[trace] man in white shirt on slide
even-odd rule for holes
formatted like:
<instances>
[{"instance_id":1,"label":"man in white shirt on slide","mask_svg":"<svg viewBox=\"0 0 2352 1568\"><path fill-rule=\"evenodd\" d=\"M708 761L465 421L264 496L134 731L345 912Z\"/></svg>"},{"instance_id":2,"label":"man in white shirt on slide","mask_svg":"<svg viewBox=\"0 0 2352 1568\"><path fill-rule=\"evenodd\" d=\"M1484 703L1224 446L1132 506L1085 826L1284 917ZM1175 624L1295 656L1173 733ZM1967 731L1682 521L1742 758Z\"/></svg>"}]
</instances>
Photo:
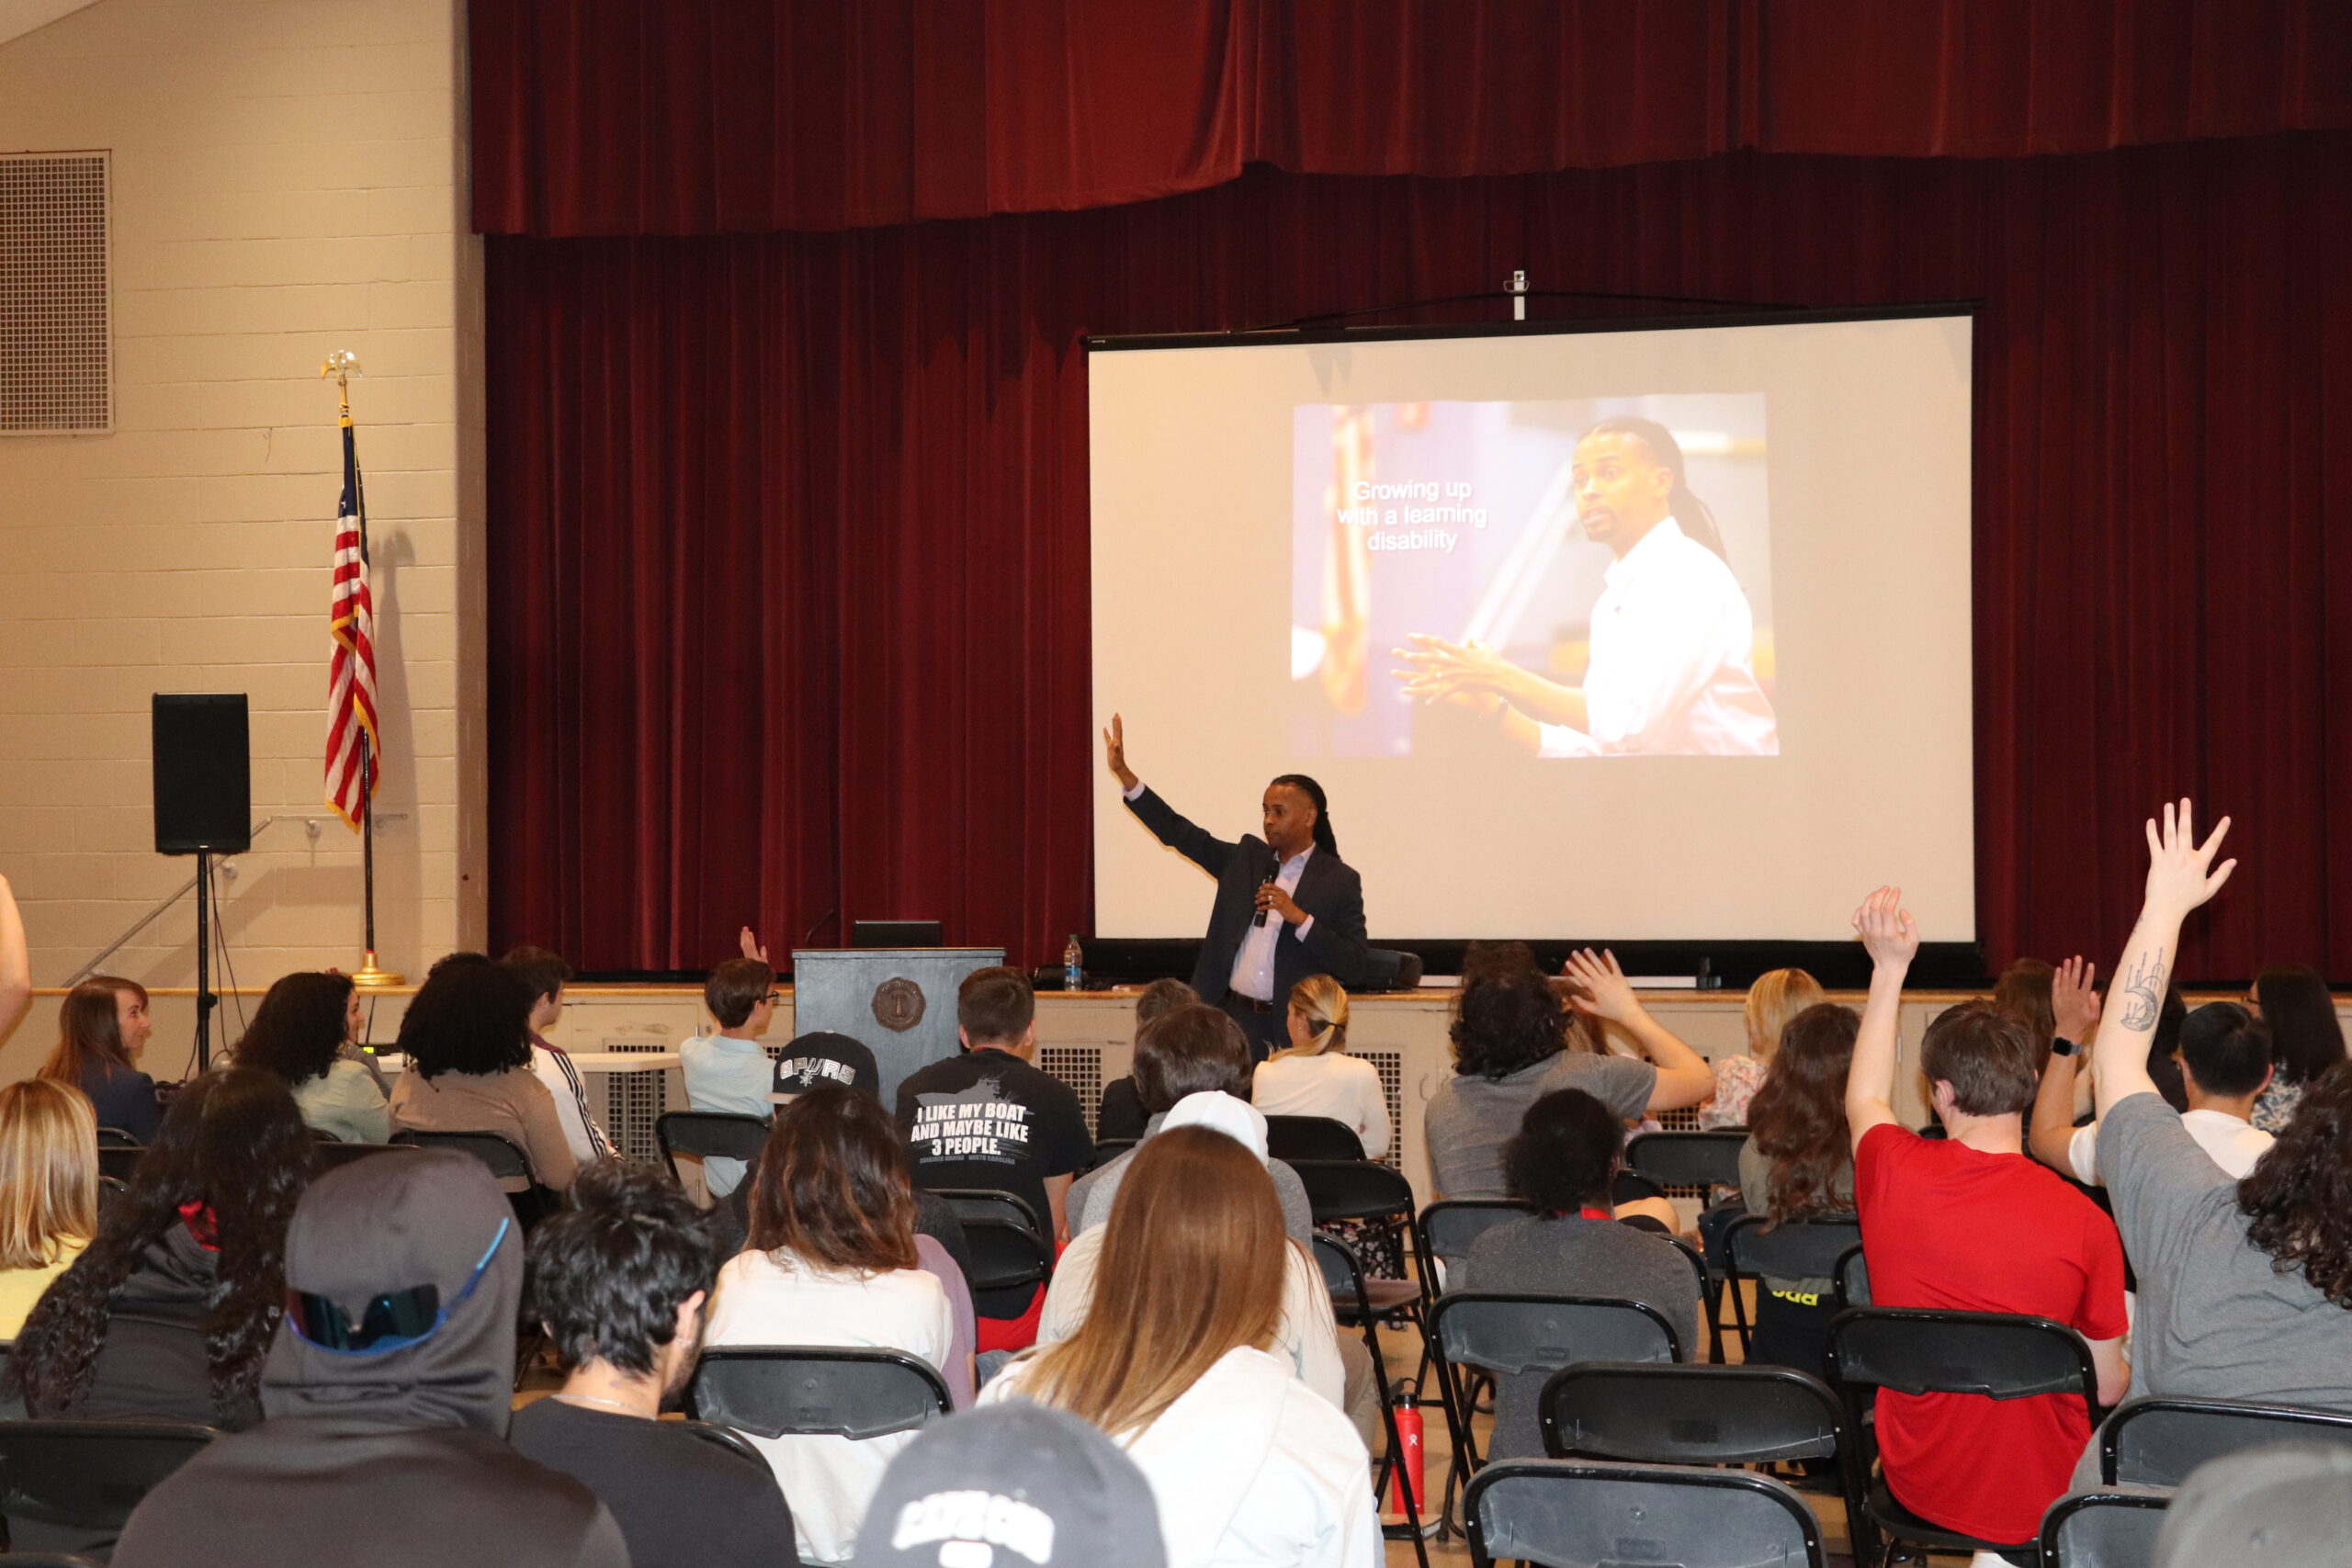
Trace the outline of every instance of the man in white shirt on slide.
<instances>
[{"instance_id":1,"label":"man in white shirt on slide","mask_svg":"<svg viewBox=\"0 0 2352 1568\"><path fill-rule=\"evenodd\" d=\"M2177 1052L2190 1108L2181 1117L2182 1127L2224 1174L2242 1180L2273 1145L2273 1135L2251 1126L2252 1105L2273 1074L2272 1045L2267 1028L2236 1003L2216 1002L2195 1009L2182 1023ZM2063 965L2052 983L2052 1009L2061 1028L2034 1108L2030 1148L2036 1157L2087 1185L2102 1185L2096 1160L2098 1122L2072 1127L2079 1039L2098 1019L2099 1008L2081 958Z\"/></svg>"},{"instance_id":2,"label":"man in white shirt on slide","mask_svg":"<svg viewBox=\"0 0 2352 1568\"><path fill-rule=\"evenodd\" d=\"M1412 634L1412 648L1395 650L1409 668L1396 671L1408 695L1453 702L1488 717L1516 743L1544 758L1611 755L1777 755L1777 718L1753 671L1753 613L1726 559L1711 512L1688 488L1679 445L1667 429L1645 419L1611 419L1592 427L1577 445L1573 459L1574 496L1585 536L1610 548L1613 558L1589 622L1588 668L1581 686L1565 686L1510 663L1476 641L1455 644L1428 634Z\"/></svg>"}]
</instances>

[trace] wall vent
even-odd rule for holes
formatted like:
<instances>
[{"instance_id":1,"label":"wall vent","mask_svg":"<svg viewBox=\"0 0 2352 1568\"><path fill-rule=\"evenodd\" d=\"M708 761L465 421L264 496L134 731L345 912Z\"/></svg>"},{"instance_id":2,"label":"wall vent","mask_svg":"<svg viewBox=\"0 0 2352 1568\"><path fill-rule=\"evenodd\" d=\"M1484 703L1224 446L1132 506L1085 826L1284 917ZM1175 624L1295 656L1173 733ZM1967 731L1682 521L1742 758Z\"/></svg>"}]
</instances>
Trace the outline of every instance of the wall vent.
<instances>
[{"instance_id":1,"label":"wall vent","mask_svg":"<svg viewBox=\"0 0 2352 1568\"><path fill-rule=\"evenodd\" d=\"M0 434L101 434L112 429L108 203L109 155L104 152L0 153Z\"/></svg>"}]
</instances>

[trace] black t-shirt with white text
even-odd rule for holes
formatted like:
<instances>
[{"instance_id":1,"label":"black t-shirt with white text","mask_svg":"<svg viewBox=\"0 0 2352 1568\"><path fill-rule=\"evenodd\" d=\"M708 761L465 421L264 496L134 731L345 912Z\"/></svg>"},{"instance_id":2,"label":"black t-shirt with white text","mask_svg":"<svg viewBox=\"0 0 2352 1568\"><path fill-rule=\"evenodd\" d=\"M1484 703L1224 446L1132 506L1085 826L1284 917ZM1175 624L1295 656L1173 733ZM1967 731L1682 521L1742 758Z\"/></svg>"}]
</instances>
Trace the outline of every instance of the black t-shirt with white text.
<instances>
[{"instance_id":1,"label":"black t-shirt with white text","mask_svg":"<svg viewBox=\"0 0 2352 1568\"><path fill-rule=\"evenodd\" d=\"M872 1050L853 1037L831 1032L814 1032L797 1036L777 1054L771 1093L786 1097L807 1092L823 1082L838 1082L879 1097L879 1071Z\"/></svg>"},{"instance_id":2,"label":"black t-shirt with white text","mask_svg":"<svg viewBox=\"0 0 2352 1568\"><path fill-rule=\"evenodd\" d=\"M1050 1230L1052 1218L1044 1186L1045 1179L1073 1174L1091 1160L1092 1145L1079 1100L1070 1089L1040 1069L1004 1051L983 1047L924 1066L901 1082L898 1098L898 1122L908 1139L913 1181L927 1189L989 1189L1011 1192L1031 1204L1042 1226Z\"/></svg>"}]
</instances>

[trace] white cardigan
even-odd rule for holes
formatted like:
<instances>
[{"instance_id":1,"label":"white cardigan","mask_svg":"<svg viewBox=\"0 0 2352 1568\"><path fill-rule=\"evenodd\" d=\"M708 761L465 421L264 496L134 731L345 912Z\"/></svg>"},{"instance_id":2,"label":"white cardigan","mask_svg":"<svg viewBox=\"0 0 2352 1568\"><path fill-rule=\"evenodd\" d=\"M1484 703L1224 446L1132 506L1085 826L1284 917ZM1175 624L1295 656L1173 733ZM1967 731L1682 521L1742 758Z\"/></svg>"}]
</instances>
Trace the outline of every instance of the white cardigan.
<instances>
[{"instance_id":1,"label":"white cardigan","mask_svg":"<svg viewBox=\"0 0 2352 1568\"><path fill-rule=\"evenodd\" d=\"M1292 1375L1288 1361L1250 1348L1232 1348L1147 1429L1119 1438L1149 1483L1157 1501L1169 1568L1380 1568L1385 1552L1369 1478L1369 1456L1349 1420ZM1021 1397L1035 1363L1026 1357L1011 1364L980 1393L983 1406Z\"/></svg>"}]
</instances>

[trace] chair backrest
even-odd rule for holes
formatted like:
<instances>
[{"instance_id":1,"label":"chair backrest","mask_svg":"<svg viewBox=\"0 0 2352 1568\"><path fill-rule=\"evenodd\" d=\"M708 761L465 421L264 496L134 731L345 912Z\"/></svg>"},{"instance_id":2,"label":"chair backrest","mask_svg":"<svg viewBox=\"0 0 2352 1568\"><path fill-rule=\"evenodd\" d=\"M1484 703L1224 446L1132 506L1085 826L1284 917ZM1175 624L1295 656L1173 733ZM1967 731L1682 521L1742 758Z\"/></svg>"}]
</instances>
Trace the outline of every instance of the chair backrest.
<instances>
[{"instance_id":1,"label":"chair backrest","mask_svg":"<svg viewBox=\"0 0 2352 1568\"><path fill-rule=\"evenodd\" d=\"M1027 1289L1046 1282L1052 1271L1053 1252L1032 1227L1013 1220L992 1216L961 1217L961 1224L973 1261L973 1271L967 1283L977 1297L982 1292ZM1005 1315L992 1311L982 1315Z\"/></svg>"},{"instance_id":2,"label":"chair backrest","mask_svg":"<svg viewBox=\"0 0 2352 1568\"><path fill-rule=\"evenodd\" d=\"M1316 1224L1345 1220L1401 1220L1409 1224L1417 1209L1410 1184L1401 1173L1384 1165L1357 1158L1346 1160L1304 1160L1289 1162L1304 1185Z\"/></svg>"},{"instance_id":3,"label":"chair backrest","mask_svg":"<svg viewBox=\"0 0 2352 1568\"><path fill-rule=\"evenodd\" d=\"M688 1416L768 1438L792 1435L833 1435L861 1440L920 1427L952 1412L952 1397L939 1372L919 1358L902 1351L823 1347L712 1347L702 1351L685 1393Z\"/></svg>"},{"instance_id":4,"label":"chair backrest","mask_svg":"<svg viewBox=\"0 0 2352 1568\"><path fill-rule=\"evenodd\" d=\"M1803 1498L1779 1481L1746 1471L1687 1469L1566 1460L1492 1462L1469 1481L1463 1509L1474 1568L1512 1559L1566 1564L1674 1565L1678 1568L1755 1568L1766 1564L1822 1568L1826 1561L1817 1521Z\"/></svg>"},{"instance_id":5,"label":"chair backrest","mask_svg":"<svg viewBox=\"0 0 2352 1568\"><path fill-rule=\"evenodd\" d=\"M187 1423L151 1421L0 1420L0 1515L93 1532L119 1530L147 1492L175 1472L219 1435L212 1427Z\"/></svg>"},{"instance_id":6,"label":"chair backrest","mask_svg":"<svg viewBox=\"0 0 2352 1568\"><path fill-rule=\"evenodd\" d=\"M664 1159L676 1175L679 1156L728 1158L749 1162L758 1158L765 1145L770 1124L765 1118L741 1113L686 1111L664 1112L656 1119L656 1140Z\"/></svg>"},{"instance_id":7,"label":"chair backrest","mask_svg":"<svg viewBox=\"0 0 2352 1568\"><path fill-rule=\"evenodd\" d=\"M96 1146L101 1149L124 1148L138 1150L143 1148L136 1137L124 1129L102 1125L96 1130Z\"/></svg>"},{"instance_id":8,"label":"chair backrest","mask_svg":"<svg viewBox=\"0 0 2352 1568\"><path fill-rule=\"evenodd\" d=\"M1045 1234L1039 1217L1024 1199L1008 1191L978 1189L926 1189L935 1197L944 1201L961 1222L992 1219L1018 1224L1039 1237Z\"/></svg>"},{"instance_id":9,"label":"chair backrest","mask_svg":"<svg viewBox=\"0 0 2352 1568\"><path fill-rule=\"evenodd\" d=\"M1664 1238L1672 1244L1684 1257L1685 1260L1693 1271L1697 1295L1702 1303L1707 1299L1709 1291L1709 1276L1705 1258L1698 1247L1679 1235L1668 1235Z\"/></svg>"},{"instance_id":10,"label":"chair backrest","mask_svg":"<svg viewBox=\"0 0 2352 1568\"><path fill-rule=\"evenodd\" d=\"M2170 1495L2165 1494L2099 1491L2062 1495L2045 1513L2040 1539L2043 1568L2146 1568L2153 1561Z\"/></svg>"},{"instance_id":11,"label":"chair backrest","mask_svg":"<svg viewBox=\"0 0 2352 1568\"><path fill-rule=\"evenodd\" d=\"M137 1145L102 1145L96 1150L100 1174L127 1184L139 1162L144 1156L144 1148Z\"/></svg>"},{"instance_id":12,"label":"chair backrest","mask_svg":"<svg viewBox=\"0 0 2352 1568\"><path fill-rule=\"evenodd\" d=\"M1507 1199L1440 1200L1422 1209L1419 1221L1422 1250L1428 1256L1459 1258L1466 1257L1478 1237L1498 1225L1528 1216L1533 1212L1525 1205Z\"/></svg>"},{"instance_id":13,"label":"chair backrest","mask_svg":"<svg viewBox=\"0 0 2352 1568\"><path fill-rule=\"evenodd\" d=\"M390 1142L419 1147L453 1149L482 1161L493 1176L503 1179L519 1178L537 1182L526 1150L501 1134L475 1131L430 1131L411 1129L395 1133Z\"/></svg>"},{"instance_id":14,"label":"chair backrest","mask_svg":"<svg viewBox=\"0 0 2352 1568\"><path fill-rule=\"evenodd\" d=\"M1271 1115L1266 1118L1269 1157L1293 1162L1304 1160L1360 1161L1365 1157L1363 1142L1352 1129L1333 1118L1316 1116Z\"/></svg>"},{"instance_id":15,"label":"chair backrest","mask_svg":"<svg viewBox=\"0 0 2352 1568\"><path fill-rule=\"evenodd\" d=\"M1966 1393L2004 1399L2047 1393L2078 1393L2097 1414L2097 1374L2086 1345L2074 1330L2049 1319L2015 1314L1871 1307L1849 1309L1833 1319L1828 1329L1828 1359L1839 1382L1853 1386L1882 1386L1905 1393Z\"/></svg>"},{"instance_id":16,"label":"chair backrest","mask_svg":"<svg viewBox=\"0 0 2352 1568\"><path fill-rule=\"evenodd\" d=\"M1841 1254L1836 1263L1832 1277L1838 1305L1842 1308L1871 1305L1869 1274L1866 1258L1861 1247L1858 1244Z\"/></svg>"},{"instance_id":17,"label":"chair backrest","mask_svg":"<svg viewBox=\"0 0 2352 1568\"><path fill-rule=\"evenodd\" d=\"M1743 1131L1666 1131L1636 1134L1626 1143L1625 1166L1664 1187L1701 1188L1717 1185L1739 1187L1738 1155L1748 1135Z\"/></svg>"},{"instance_id":18,"label":"chair backrest","mask_svg":"<svg viewBox=\"0 0 2352 1568\"><path fill-rule=\"evenodd\" d=\"M2352 1415L2251 1402L2199 1400L2157 1396L2130 1400L2118 1406L2102 1426L2098 1437L2102 1481L2109 1485L2179 1486L2199 1464L2238 1450L2282 1441L2321 1441L2352 1445Z\"/></svg>"},{"instance_id":19,"label":"chair backrest","mask_svg":"<svg viewBox=\"0 0 2352 1568\"><path fill-rule=\"evenodd\" d=\"M1441 1295L1431 1314L1430 1331L1441 1355L1452 1364L1476 1366L1504 1374L1555 1370L1580 1361L1670 1361L1679 1359L1679 1342L1669 1322L1654 1308L1630 1299L1513 1292L1457 1292Z\"/></svg>"},{"instance_id":20,"label":"chair backrest","mask_svg":"<svg viewBox=\"0 0 2352 1568\"><path fill-rule=\"evenodd\" d=\"M1585 1457L1653 1463L1747 1464L1834 1457L1845 1440L1845 1413L1837 1394L1821 1380L1790 1368L1741 1365L1578 1362L1551 1375L1537 1405L1546 1452L1553 1458Z\"/></svg>"},{"instance_id":21,"label":"chair backrest","mask_svg":"<svg viewBox=\"0 0 2352 1568\"><path fill-rule=\"evenodd\" d=\"M1098 1138L1094 1141L1092 1158L1087 1169L1097 1169L1136 1146L1138 1139Z\"/></svg>"},{"instance_id":22,"label":"chair backrest","mask_svg":"<svg viewBox=\"0 0 2352 1568\"><path fill-rule=\"evenodd\" d=\"M1662 1186L1651 1178L1627 1168L1619 1169L1612 1180L1611 1201L1616 1205L1649 1199L1661 1199L1667 1196Z\"/></svg>"},{"instance_id":23,"label":"chair backrest","mask_svg":"<svg viewBox=\"0 0 2352 1568\"><path fill-rule=\"evenodd\" d=\"M1319 1232L1313 1235L1311 1250L1326 1286L1338 1308L1360 1314L1371 1310L1361 1258L1348 1246L1337 1238Z\"/></svg>"},{"instance_id":24,"label":"chair backrest","mask_svg":"<svg viewBox=\"0 0 2352 1568\"><path fill-rule=\"evenodd\" d=\"M1736 1218L1724 1235L1722 1254L1726 1273L1740 1278L1766 1277L1786 1280L1834 1278L1841 1257L1860 1246L1860 1222L1851 1218L1819 1218L1773 1226L1767 1215L1749 1213Z\"/></svg>"},{"instance_id":25,"label":"chair backrest","mask_svg":"<svg viewBox=\"0 0 2352 1568\"><path fill-rule=\"evenodd\" d=\"M417 1145L398 1144L380 1144L366 1142L317 1144L315 1152L322 1169L337 1168L374 1156L413 1154Z\"/></svg>"},{"instance_id":26,"label":"chair backrest","mask_svg":"<svg viewBox=\"0 0 2352 1568\"><path fill-rule=\"evenodd\" d=\"M763 1474L769 1472L767 1461L761 1451L740 1434L730 1428L702 1420L687 1419L677 1422L679 1428L693 1437L725 1450L758 1467Z\"/></svg>"}]
</instances>

